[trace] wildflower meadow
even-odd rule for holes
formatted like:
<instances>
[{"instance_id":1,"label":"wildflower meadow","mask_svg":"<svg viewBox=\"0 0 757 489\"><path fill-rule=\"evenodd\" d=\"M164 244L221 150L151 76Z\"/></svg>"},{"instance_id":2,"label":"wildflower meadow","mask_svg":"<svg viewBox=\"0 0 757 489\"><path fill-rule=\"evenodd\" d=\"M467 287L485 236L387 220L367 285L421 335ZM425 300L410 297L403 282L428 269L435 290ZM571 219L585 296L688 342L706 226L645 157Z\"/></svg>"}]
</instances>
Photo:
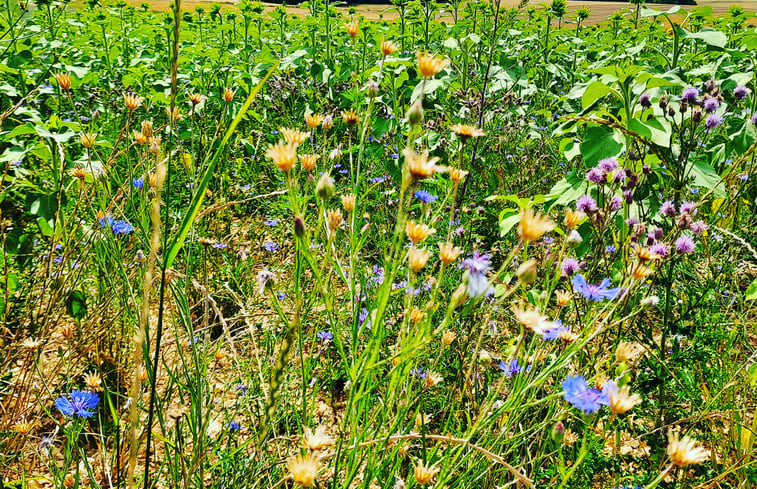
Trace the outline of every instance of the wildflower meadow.
<instances>
[{"instance_id":1,"label":"wildflower meadow","mask_svg":"<svg viewBox=\"0 0 757 489\"><path fill-rule=\"evenodd\" d=\"M0 19L0 488L363 488L700 489L757 487L757 160L757 23L747 4L716 12L709 5L620 4L608 18L594 18L590 7L565 3L505 5L498 0L394 0L372 21L340 2L314 0L290 7L252 2L156 6L119 1L4 0Z\"/></svg>"}]
</instances>

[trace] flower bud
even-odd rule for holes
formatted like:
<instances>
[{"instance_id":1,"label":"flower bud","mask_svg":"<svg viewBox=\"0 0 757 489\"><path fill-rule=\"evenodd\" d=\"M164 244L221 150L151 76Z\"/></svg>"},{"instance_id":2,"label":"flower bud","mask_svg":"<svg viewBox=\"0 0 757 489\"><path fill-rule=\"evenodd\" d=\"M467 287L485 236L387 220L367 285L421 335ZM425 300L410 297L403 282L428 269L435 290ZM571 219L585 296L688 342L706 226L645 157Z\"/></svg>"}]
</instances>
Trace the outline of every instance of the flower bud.
<instances>
[{"instance_id":1,"label":"flower bud","mask_svg":"<svg viewBox=\"0 0 757 489\"><path fill-rule=\"evenodd\" d=\"M517 272L517 276L520 281L525 284L529 284L534 282L537 277L537 265L535 259L530 259L519 266Z\"/></svg>"},{"instance_id":2,"label":"flower bud","mask_svg":"<svg viewBox=\"0 0 757 489\"><path fill-rule=\"evenodd\" d=\"M564 437L566 431L563 423L559 421L553 426L551 433L551 437L554 442L559 445L562 444Z\"/></svg>"},{"instance_id":3,"label":"flower bud","mask_svg":"<svg viewBox=\"0 0 757 489\"><path fill-rule=\"evenodd\" d=\"M378 95L379 91L379 87L377 83L373 80L369 80L366 85L365 92L366 90L366 95L369 99L373 99Z\"/></svg>"},{"instance_id":4,"label":"flower bud","mask_svg":"<svg viewBox=\"0 0 757 489\"><path fill-rule=\"evenodd\" d=\"M317 196L323 200L329 200L334 194L335 189L332 179L328 173L323 173L316 185L316 192Z\"/></svg>"},{"instance_id":5,"label":"flower bud","mask_svg":"<svg viewBox=\"0 0 757 489\"><path fill-rule=\"evenodd\" d=\"M299 238L302 238L305 234L306 226L305 228L305 223L303 218L299 216L298 215L295 219L294 224L294 231L295 235Z\"/></svg>"},{"instance_id":6,"label":"flower bud","mask_svg":"<svg viewBox=\"0 0 757 489\"><path fill-rule=\"evenodd\" d=\"M407 114L407 118L410 124L414 126L418 125L422 122L424 117L423 108L420 100L416 100L413 104L409 109Z\"/></svg>"}]
</instances>

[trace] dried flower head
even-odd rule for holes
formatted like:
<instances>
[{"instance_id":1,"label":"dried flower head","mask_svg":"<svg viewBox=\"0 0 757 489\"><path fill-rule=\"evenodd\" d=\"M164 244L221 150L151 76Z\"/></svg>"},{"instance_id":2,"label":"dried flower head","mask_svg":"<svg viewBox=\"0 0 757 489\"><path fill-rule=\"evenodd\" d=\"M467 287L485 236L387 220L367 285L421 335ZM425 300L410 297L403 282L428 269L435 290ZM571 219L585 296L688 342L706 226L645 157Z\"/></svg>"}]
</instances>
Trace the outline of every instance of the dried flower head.
<instances>
[{"instance_id":1,"label":"dried flower head","mask_svg":"<svg viewBox=\"0 0 757 489\"><path fill-rule=\"evenodd\" d=\"M436 232L436 229L432 228L425 224L421 223L417 223L413 221L407 221L405 229L408 237L414 245L419 243L432 234Z\"/></svg>"},{"instance_id":2,"label":"dried flower head","mask_svg":"<svg viewBox=\"0 0 757 489\"><path fill-rule=\"evenodd\" d=\"M439 159L438 157L428 158L428 153L425 151L419 154L415 153L412 148L408 147L403 150L403 155L405 158L406 165L413 178L418 179L424 179L432 176L435 170L435 165Z\"/></svg>"},{"instance_id":3,"label":"dried flower head","mask_svg":"<svg viewBox=\"0 0 757 489\"><path fill-rule=\"evenodd\" d=\"M662 257L656 253L653 252L650 248L646 247L638 247L635 253L636 257L640 262L645 263L662 259Z\"/></svg>"},{"instance_id":4,"label":"dried flower head","mask_svg":"<svg viewBox=\"0 0 757 489\"><path fill-rule=\"evenodd\" d=\"M322 128L327 131L331 129L333 126L333 117L330 115L326 115L323 120L322 124Z\"/></svg>"},{"instance_id":5,"label":"dried flower head","mask_svg":"<svg viewBox=\"0 0 757 489\"><path fill-rule=\"evenodd\" d=\"M557 290L555 293L557 303L560 307L564 307L572 301L573 296L570 292L563 290Z\"/></svg>"},{"instance_id":6,"label":"dried flower head","mask_svg":"<svg viewBox=\"0 0 757 489\"><path fill-rule=\"evenodd\" d=\"M439 384L443 381L443 377L441 374L434 372L428 372L425 377L424 381L426 388L430 388L435 386Z\"/></svg>"},{"instance_id":7,"label":"dried flower head","mask_svg":"<svg viewBox=\"0 0 757 489\"><path fill-rule=\"evenodd\" d=\"M148 139L148 138L145 134L140 131L133 131L133 135L134 141L136 144L143 145L147 143Z\"/></svg>"},{"instance_id":8,"label":"dried flower head","mask_svg":"<svg viewBox=\"0 0 757 489\"><path fill-rule=\"evenodd\" d=\"M299 145L306 141L310 134L309 132L304 132L294 129L280 128L280 132L282 136L288 144L295 145Z\"/></svg>"},{"instance_id":9,"label":"dried flower head","mask_svg":"<svg viewBox=\"0 0 757 489\"><path fill-rule=\"evenodd\" d=\"M359 31L359 25L357 21L352 21L345 26L345 29L354 42L354 40L357 35Z\"/></svg>"},{"instance_id":10,"label":"dried flower head","mask_svg":"<svg viewBox=\"0 0 757 489\"><path fill-rule=\"evenodd\" d=\"M329 229L333 232L337 230L343 221L341 210L337 209L332 209L327 212L327 220Z\"/></svg>"},{"instance_id":11,"label":"dried flower head","mask_svg":"<svg viewBox=\"0 0 757 489\"><path fill-rule=\"evenodd\" d=\"M150 153L157 156L160 153L162 141L160 134L149 138L149 145L150 145L149 149ZM151 182L150 187L154 187L154 184ZM151 179L152 181L152 174L151 175Z\"/></svg>"},{"instance_id":12,"label":"dried flower head","mask_svg":"<svg viewBox=\"0 0 757 489\"><path fill-rule=\"evenodd\" d=\"M166 107L166 113L168 118L172 123L176 123L181 117L180 111L178 106L175 106L171 111L170 107Z\"/></svg>"},{"instance_id":13,"label":"dried flower head","mask_svg":"<svg viewBox=\"0 0 757 489\"><path fill-rule=\"evenodd\" d=\"M153 133L153 125L152 121L143 121L141 124L141 131L144 136L148 138L152 137Z\"/></svg>"},{"instance_id":14,"label":"dried flower head","mask_svg":"<svg viewBox=\"0 0 757 489\"><path fill-rule=\"evenodd\" d=\"M355 126L359 120L359 116L357 114L352 108L348 110L343 110L341 113L342 117L349 126Z\"/></svg>"},{"instance_id":15,"label":"dried flower head","mask_svg":"<svg viewBox=\"0 0 757 489\"><path fill-rule=\"evenodd\" d=\"M631 276L636 280L643 280L654 272L651 269L645 266L638 262L633 265L631 272Z\"/></svg>"},{"instance_id":16,"label":"dried flower head","mask_svg":"<svg viewBox=\"0 0 757 489\"><path fill-rule=\"evenodd\" d=\"M537 240L541 238L544 233L551 231L554 227L554 222L547 218L539 214L535 214L531 208L520 211L520 221L518 227L518 232L524 242L528 242Z\"/></svg>"},{"instance_id":17,"label":"dried flower head","mask_svg":"<svg viewBox=\"0 0 757 489\"><path fill-rule=\"evenodd\" d=\"M309 428L305 428L302 442L302 446L307 449L313 451L321 450L333 446L334 440L326 434L324 425L320 425L314 431Z\"/></svg>"},{"instance_id":18,"label":"dried flower head","mask_svg":"<svg viewBox=\"0 0 757 489\"><path fill-rule=\"evenodd\" d=\"M63 90L71 90L71 77L69 73L59 73L54 75L54 77L59 87Z\"/></svg>"},{"instance_id":19,"label":"dried flower head","mask_svg":"<svg viewBox=\"0 0 757 489\"><path fill-rule=\"evenodd\" d=\"M442 335L442 343L446 346L448 346L455 341L456 337L456 333L450 330L445 330Z\"/></svg>"},{"instance_id":20,"label":"dried flower head","mask_svg":"<svg viewBox=\"0 0 757 489\"><path fill-rule=\"evenodd\" d=\"M449 171L450 178L452 182L456 184L462 181L468 174L468 172L466 171L455 168L451 168Z\"/></svg>"},{"instance_id":21,"label":"dried flower head","mask_svg":"<svg viewBox=\"0 0 757 489\"><path fill-rule=\"evenodd\" d=\"M124 97L124 102L127 109L131 112L139 108L145 98L132 94L125 94Z\"/></svg>"},{"instance_id":22,"label":"dried flower head","mask_svg":"<svg viewBox=\"0 0 757 489\"><path fill-rule=\"evenodd\" d=\"M417 248L413 245L408 252L408 263L410 267L413 271L417 273L424 268L431 254L430 252L423 248Z\"/></svg>"},{"instance_id":23,"label":"dried flower head","mask_svg":"<svg viewBox=\"0 0 757 489\"><path fill-rule=\"evenodd\" d=\"M419 485L424 485L431 484L435 476L439 471L439 468L435 466L430 466L420 463L414 465L413 474L416 481Z\"/></svg>"},{"instance_id":24,"label":"dried flower head","mask_svg":"<svg viewBox=\"0 0 757 489\"><path fill-rule=\"evenodd\" d=\"M266 154L276 165L280 169L285 172L289 172L293 168L297 158L297 146L289 143L279 143L278 145L272 146L267 150Z\"/></svg>"},{"instance_id":25,"label":"dried flower head","mask_svg":"<svg viewBox=\"0 0 757 489\"><path fill-rule=\"evenodd\" d=\"M317 154L304 154L300 156L300 160L302 164L303 169L309 172L312 171L316 164L317 160L320 156Z\"/></svg>"},{"instance_id":26,"label":"dried flower head","mask_svg":"<svg viewBox=\"0 0 757 489\"><path fill-rule=\"evenodd\" d=\"M346 194L341 196L341 200L343 208L348 212L352 212L355 208L356 204L356 198L355 194Z\"/></svg>"},{"instance_id":27,"label":"dried flower head","mask_svg":"<svg viewBox=\"0 0 757 489\"><path fill-rule=\"evenodd\" d=\"M441 262L446 265L451 263L455 261L462 252L462 251L459 247L455 247L453 243L450 242L438 243L439 249L439 254Z\"/></svg>"},{"instance_id":28,"label":"dried flower head","mask_svg":"<svg viewBox=\"0 0 757 489\"><path fill-rule=\"evenodd\" d=\"M195 106L201 103L207 99L205 96L197 93L188 93L188 98L194 106Z\"/></svg>"},{"instance_id":29,"label":"dried flower head","mask_svg":"<svg viewBox=\"0 0 757 489\"><path fill-rule=\"evenodd\" d=\"M641 353L641 349L638 344L629 342L620 342L616 348L615 353L616 360L619 362L627 362L635 360Z\"/></svg>"},{"instance_id":30,"label":"dried flower head","mask_svg":"<svg viewBox=\"0 0 757 489\"><path fill-rule=\"evenodd\" d=\"M425 78L429 78L434 76L447 67L449 63L448 59L441 57L435 57L427 53L422 53L420 52L417 54L418 68L421 74Z\"/></svg>"},{"instance_id":31,"label":"dried flower head","mask_svg":"<svg viewBox=\"0 0 757 489\"><path fill-rule=\"evenodd\" d=\"M82 133L80 136L80 141L83 146L88 149L93 147L96 141L96 138L97 134L93 133Z\"/></svg>"},{"instance_id":32,"label":"dried flower head","mask_svg":"<svg viewBox=\"0 0 757 489\"><path fill-rule=\"evenodd\" d=\"M324 115L312 113L305 115L305 121L307 126L312 130L316 129L324 120Z\"/></svg>"},{"instance_id":33,"label":"dried flower head","mask_svg":"<svg viewBox=\"0 0 757 489\"><path fill-rule=\"evenodd\" d=\"M314 485L319 466L318 460L312 453L304 456L299 455L289 458L287 462L287 466L290 474L295 482L305 487L311 487Z\"/></svg>"},{"instance_id":34,"label":"dried flower head","mask_svg":"<svg viewBox=\"0 0 757 489\"><path fill-rule=\"evenodd\" d=\"M82 167L78 165L76 165L72 171L71 169L71 175L83 182L86 177L86 170Z\"/></svg>"},{"instance_id":35,"label":"dried flower head","mask_svg":"<svg viewBox=\"0 0 757 489\"><path fill-rule=\"evenodd\" d=\"M564 223L568 229L572 229L576 227L583 216L583 214L579 212L573 210L567 207L565 211L565 216Z\"/></svg>"},{"instance_id":36,"label":"dried flower head","mask_svg":"<svg viewBox=\"0 0 757 489\"><path fill-rule=\"evenodd\" d=\"M702 447L696 445L696 441L686 436L680 439L678 431L671 430L669 433L669 441L667 449L668 454L675 465L681 467L701 463L709 459L709 451Z\"/></svg>"},{"instance_id":37,"label":"dried flower head","mask_svg":"<svg viewBox=\"0 0 757 489\"><path fill-rule=\"evenodd\" d=\"M540 335L543 333L550 324L545 316L532 307L522 304L518 305L516 304L512 309L515 319L528 329Z\"/></svg>"},{"instance_id":38,"label":"dried flower head","mask_svg":"<svg viewBox=\"0 0 757 489\"><path fill-rule=\"evenodd\" d=\"M85 384L89 390L94 392L98 392L102 390L102 379L98 373L94 372L89 372L84 374L83 379Z\"/></svg>"},{"instance_id":39,"label":"dried flower head","mask_svg":"<svg viewBox=\"0 0 757 489\"><path fill-rule=\"evenodd\" d=\"M393 54L397 51L398 51L398 46L392 41L385 40L380 44L381 51L384 56L389 56Z\"/></svg>"},{"instance_id":40,"label":"dried flower head","mask_svg":"<svg viewBox=\"0 0 757 489\"><path fill-rule=\"evenodd\" d=\"M226 88L223 93L222 97L225 102L228 103L232 102L235 96L235 91L230 88Z\"/></svg>"},{"instance_id":41,"label":"dried flower head","mask_svg":"<svg viewBox=\"0 0 757 489\"><path fill-rule=\"evenodd\" d=\"M630 393L630 388L627 384L620 388L613 382L609 382L607 387L611 409L614 414L622 414L628 411L641 402L641 399L639 395Z\"/></svg>"},{"instance_id":42,"label":"dried flower head","mask_svg":"<svg viewBox=\"0 0 757 489\"><path fill-rule=\"evenodd\" d=\"M455 134L463 140L466 140L470 138L476 138L484 136L486 133L478 127L468 125L460 124L456 124L450 128Z\"/></svg>"},{"instance_id":43,"label":"dried flower head","mask_svg":"<svg viewBox=\"0 0 757 489\"><path fill-rule=\"evenodd\" d=\"M28 421L24 419L24 420L15 423L13 428L16 433L23 435L28 435L33 429L35 425L35 421Z\"/></svg>"}]
</instances>

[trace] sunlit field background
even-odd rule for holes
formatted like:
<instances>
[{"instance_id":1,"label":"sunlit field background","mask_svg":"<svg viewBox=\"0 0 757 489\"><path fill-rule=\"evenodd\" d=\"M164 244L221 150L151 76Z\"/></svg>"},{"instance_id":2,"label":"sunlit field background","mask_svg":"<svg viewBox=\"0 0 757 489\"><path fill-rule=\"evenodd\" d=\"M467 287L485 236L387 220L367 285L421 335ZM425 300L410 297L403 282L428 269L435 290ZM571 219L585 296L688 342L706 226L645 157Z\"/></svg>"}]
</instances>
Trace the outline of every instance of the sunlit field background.
<instances>
[{"instance_id":1,"label":"sunlit field background","mask_svg":"<svg viewBox=\"0 0 757 489\"><path fill-rule=\"evenodd\" d=\"M757 236L755 228L757 126L755 2L735 6L719 1L692 6L553 1L549 4L411 1L355 7L320 0L287 7L244 0L236 4L7 1L0 8L0 468L3 487L15 488L602 488L755 488Z\"/></svg>"}]
</instances>

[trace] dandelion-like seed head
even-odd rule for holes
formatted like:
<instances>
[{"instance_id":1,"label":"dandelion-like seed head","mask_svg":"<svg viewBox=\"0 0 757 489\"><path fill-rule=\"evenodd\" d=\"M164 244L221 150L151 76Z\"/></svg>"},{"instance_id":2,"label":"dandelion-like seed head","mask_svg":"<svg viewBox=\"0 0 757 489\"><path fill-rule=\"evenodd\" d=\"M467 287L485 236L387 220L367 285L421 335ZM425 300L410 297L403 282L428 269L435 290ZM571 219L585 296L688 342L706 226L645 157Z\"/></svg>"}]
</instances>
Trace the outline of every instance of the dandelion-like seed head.
<instances>
[{"instance_id":1,"label":"dandelion-like seed head","mask_svg":"<svg viewBox=\"0 0 757 489\"><path fill-rule=\"evenodd\" d=\"M287 462L287 468L294 481L304 487L311 487L314 485L319 467L319 463L317 457L311 453L307 455L299 455L289 458Z\"/></svg>"},{"instance_id":2,"label":"dandelion-like seed head","mask_svg":"<svg viewBox=\"0 0 757 489\"><path fill-rule=\"evenodd\" d=\"M332 209L327 212L327 220L329 228L332 232L336 231L341 225L343 221L341 210L337 209Z\"/></svg>"},{"instance_id":3,"label":"dandelion-like seed head","mask_svg":"<svg viewBox=\"0 0 757 489\"><path fill-rule=\"evenodd\" d=\"M423 248L419 248L412 246L408 253L408 263L411 269L416 273L420 272L425 266L431 254L430 252Z\"/></svg>"},{"instance_id":4,"label":"dandelion-like seed head","mask_svg":"<svg viewBox=\"0 0 757 489\"><path fill-rule=\"evenodd\" d=\"M615 353L616 360L619 362L627 362L635 360L640 354L640 349L638 344L629 342L620 342L616 348Z\"/></svg>"},{"instance_id":5,"label":"dandelion-like seed head","mask_svg":"<svg viewBox=\"0 0 757 489\"><path fill-rule=\"evenodd\" d=\"M305 428L302 443L303 447L309 450L314 451L322 450L333 445L334 440L326 434L324 425L319 425L314 431L309 428Z\"/></svg>"},{"instance_id":6,"label":"dandelion-like seed head","mask_svg":"<svg viewBox=\"0 0 757 489\"><path fill-rule=\"evenodd\" d=\"M309 132L304 132L294 129L280 128L280 132L285 141L289 144L294 145L299 145L306 141L310 134Z\"/></svg>"},{"instance_id":7,"label":"dandelion-like seed head","mask_svg":"<svg viewBox=\"0 0 757 489\"><path fill-rule=\"evenodd\" d=\"M390 56L398 51L398 47L392 40L386 40L381 43L380 47L381 51L384 56Z\"/></svg>"},{"instance_id":8,"label":"dandelion-like seed head","mask_svg":"<svg viewBox=\"0 0 757 489\"><path fill-rule=\"evenodd\" d=\"M515 319L528 329L538 334L542 334L550 324L548 321L547 317L538 312L537 310L524 304L516 304L512 309Z\"/></svg>"},{"instance_id":9,"label":"dandelion-like seed head","mask_svg":"<svg viewBox=\"0 0 757 489\"><path fill-rule=\"evenodd\" d=\"M436 232L436 229L432 228L425 224L421 223L417 223L413 221L407 221L405 229L408 237L415 246L432 234Z\"/></svg>"},{"instance_id":10,"label":"dandelion-like seed head","mask_svg":"<svg viewBox=\"0 0 757 489\"><path fill-rule=\"evenodd\" d=\"M162 139L160 135L156 135L149 138L149 145L150 145L149 149L150 153L157 156L161 150ZM151 172L150 179L150 187L154 187L156 185L152 183L153 174Z\"/></svg>"},{"instance_id":11,"label":"dandelion-like seed head","mask_svg":"<svg viewBox=\"0 0 757 489\"><path fill-rule=\"evenodd\" d=\"M564 223L568 229L572 229L576 227L580 221L583 216L583 214L579 212L573 210L569 208L566 208L565 213Z\"/></svg>"},{"instance_id":12,"label":"dandelion-like seed head","mask_svg":"<svg viewBox=\"0 0 757 489\"><path fill-rule=\"evenodd\" d=\"M280 170L287 172L291 171L297 159L297 146L290 143L279 143L279 144L272 146L267 150L266 154Z\"/></svg>"},{"instance_id":13,"label":"dandelion-like seed head","mask_svg":"<svg viewBox=\"0 0 757 489\"><path fill-rule=\"evenodd\" d=\"M330 115L326 115L323 120L322 123L322 128L327 131L331 129L333 126L333 117Z\"/></svg>"},{"instance_id":14,"label":"dandelion-like seed head","mask_svg":"<svg viewBox=\"0 0 757 489\"><path fill-rule=\"evenodd\" d=\"M436 57L427 53L422 53L420 52L417 54L418 68L421 74L425 78L429 78L434 76L447 67L449 63L448 59L441 57Z\"/></svg>"},{"instance_id":15,"label":"dandelion-like seed head","mask_svg":"<svg viewBox=\"0 0 757 489\"><path fill-rule=\"evenodd\" d=\"M139 108L145 98L132 94L125 94L124 97L124 102L127 109L131 112Z\"/></svg>"},{"instance_id":16,"label":"dandelion-like seed head","mask_svg":"<svg viewBox=\"0 0 757 489\"><path fill-rule=\"evenodd\" d=\"M324 116L320 114L313 113L305 115L305 121L307 126L312 130L316 129L324 120Z\"/></svg>"},{"instance_id":17,"label":"dandelion-like seed head","mask_svg":"<svg viewBox=\"0 0 757 489\"><path fill-rule=\"evenodd\" d=\"M430 388L435 386L439 384L443 381L443 376L436 372L428 372L424 380L426 388Z\"/></svg>"},{"instance_id":18,"label":"dandelion-like seed head","mask_svg":"<svg viewBox=\"0 0 757 489\"><path fill-rule=\"evenodd\" d=\"M528 242L538 240L547 232L551 231L554 227L554 222L547 218L539 214L535 214L531 208L521 211L520 220L518 227L518 232L524 242Z\"/></svg>"},{"instance_id":19,"label":"dandelion-like seed head","mask_svg":"<svg viewBox=\"0 0 757 489\"><path fill-rule=\"evenodd\" d=\"M71 90L71 77L69 73L59 73L54 75L54 77L59 87L63 90Z\"/></svg>"},{"instance_id":20,"label":"dandelion-like seed head","mask_svg":"<svg viewBox=\"0 0 757 489\"><path fill-rule=\"evenodd\" d=\"M696 441L686 436L679 438L679 432L672 430L669 433L669 439L667 452L674 464L679 467L683 467L704 462L709 459L709 451L700 446L697 446Z\"/></svg>"}]
</instances>

